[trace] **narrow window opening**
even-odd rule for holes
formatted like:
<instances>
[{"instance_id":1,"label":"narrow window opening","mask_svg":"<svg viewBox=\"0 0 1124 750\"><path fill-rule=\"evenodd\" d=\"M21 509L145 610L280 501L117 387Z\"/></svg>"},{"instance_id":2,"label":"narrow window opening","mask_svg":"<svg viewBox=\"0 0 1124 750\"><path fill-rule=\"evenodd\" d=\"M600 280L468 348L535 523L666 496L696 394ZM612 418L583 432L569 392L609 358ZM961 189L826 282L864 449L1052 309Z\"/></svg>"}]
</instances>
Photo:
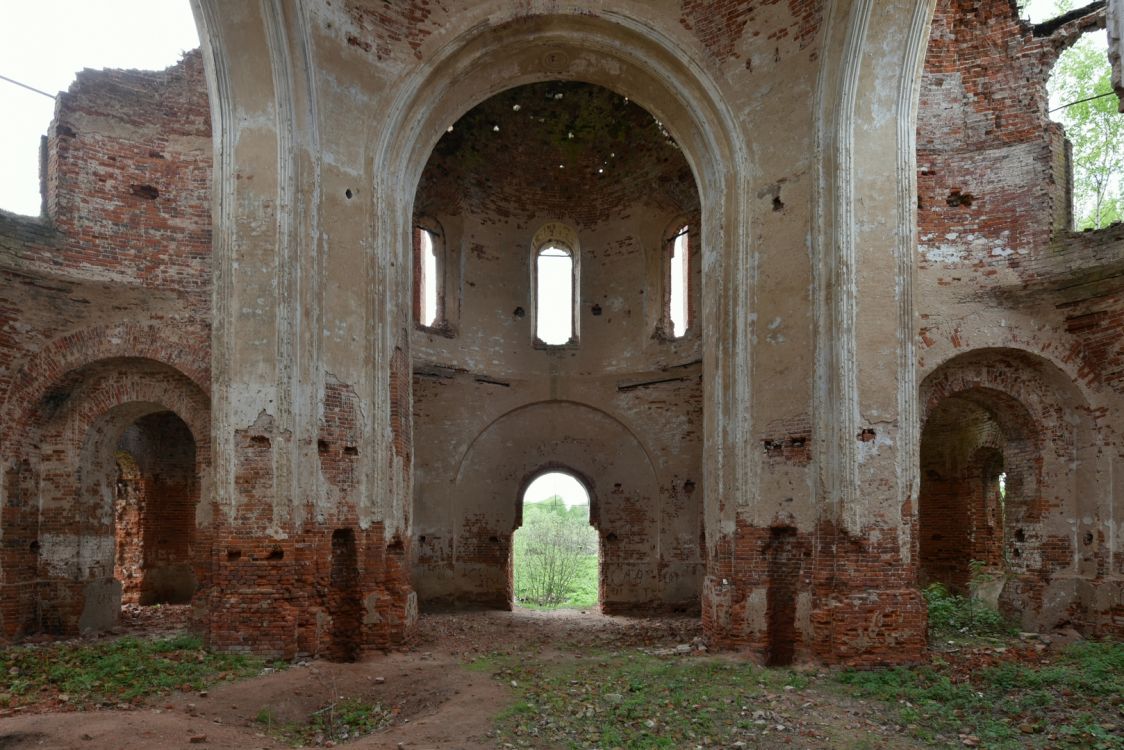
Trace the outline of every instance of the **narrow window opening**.
<instances>
[{"instance_id":1,"label":"narrow window opening","mask_svg":"<svg viewBox=\"0 0 1124 750\"><path fill-rule=\"evenodd\" d=\"M670 266L670 283L669 304L670 336L674 338L684 336L689 325L688 283L689 275L689 265L688 226L683 226L676 233L671 243Z\"/></svg>"},{"instance_id":2,"label":"narrow window opening","mask_svg":"<svg viewBox=\"0 0 1124 750\"><path fill-rule=\"evenodd\" d=\"M514 602L519 606L534 608L584 608L597 606L599 595L599 553L598 534L590 521L590 496L584 485L569 473L555 471L542 474L528 485L522 496L522 525L515 531L513 543Z\"/></svg>"},{"instance_id":3,"label":"narrow window opening","mask_svg":"<svg viewBox=\"0 0 1124 750\"><path fill-rule=\"evenodd\" d=\"M564 345L573 341L574 327L573 315L574 305L574 259L570 250L559 244L548 244L539 250L536 261L536 338L547 345Z\"/></svg>"},{"instance_id":4,"label":"narrow window opening","mask_svg":"<svg viewBox=\"0 0 1124 750\"><path fill-rule=\"evenodd\" d=\"M415 245L419 256L415 266L417 318L420 324L427 327L437 327L440 322L440 309L439 301L441 294L440 274L438 260L438 244L433 232L420 227L416 228Z\"/></svg>"}]
</instances>

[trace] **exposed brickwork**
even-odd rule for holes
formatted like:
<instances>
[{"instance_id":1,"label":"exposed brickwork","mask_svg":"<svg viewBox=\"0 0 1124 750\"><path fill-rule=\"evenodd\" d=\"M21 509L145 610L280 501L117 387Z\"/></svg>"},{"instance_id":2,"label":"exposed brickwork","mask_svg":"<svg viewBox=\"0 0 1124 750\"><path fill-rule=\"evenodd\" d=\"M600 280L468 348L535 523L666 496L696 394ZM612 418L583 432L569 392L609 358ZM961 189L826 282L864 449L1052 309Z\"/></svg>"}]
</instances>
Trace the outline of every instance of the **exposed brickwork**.
<instances>
[{"instance_id":1,"label":"exposed brickwork","mask_svg":"<svg viewBox=\"0 0 1124 750\"><path fill-rule=\"evenodd\" d=\"M195 546L196 510L200 499L195 441L186 425L171 412L158 412L142 417L124 430L115 452L118 468L115 534L117 551L115 571L123 587L123 602L146 604L189 602L195 591L196 583L193 565L200 555Z\"/></svg>"},{"instance_id":2,"label":"exposed brickwork","mask_svg":"<svg viewBox=\"0 0 1124 750\"><path fill-rule=\"evenodd\" d=\"M924 646L926 611L916 584L937 580L965 589L972 559L1004 574L1001 606L1028 628L1072 624L1091 634L1124 635L1124 556L1112 549L1113 500L1103 486L1119 461L1124 365L1123 226L1081 235L1069 232L1067 144L1048 116L1044 82L1057 55L1082 32L1105 24L1099 9L1038 29L1018 21L1013 0L940 0L924 65L917 136L919 242L916 281L921 417L921 495L847 533L815 490L816 403L754 404L748 473L764 487L759 503L793 503L771 523L707 490L701 319L731 300L704 300L700 188L684 154L653 116L619 93L578 82L544 82L509 90L474 106L440 140L421 178L414 206L418 222L441 229L442 325L408 333L395 323L389 371L371 380L301 372L300 387L322 390L297 436L263 409L254 424L227 425L234 496L199 497L211 483L211 119L199 53L164 72L86 71L61 99L47 139L43 222L0 214L0 530L0 631L7 639L38 631L69 633L111 625L117 601L191 600L211 646L290 657L307 654L346 660L399 642L416 617L416 584L424 601L512 606L511 537L519 523L518 490L532 473L558 465L588 480L601 547L600 600L605 612L699 609L714 646L751 649L774 665L807 658L864 666L917 660ZM687 51L748 123L775 101L809 99L816 58L826 48L823 0L682 0L644 20ZM312 13L325 48L334 33L345 57L394 82L440 63L429 51L457 32L458 5L437 0L349 2ZM774 241L772 221L796 215L809 158L793 154L796 169L746 202L766 206L747 242L762 283L744 320L754 319L753 379L769 380L768 345L788 364L815 357L757 324L789 279L771 255L807 249L804 239ZM535 233L552 221L577 234L579 345L555 350L534 345L530 258ZM667 236L690 225L690 332L679 339L667 336ZM325 160L296 178L329 188L336 122L320 110ZM379 457L364 456L371 382L380 383ZM312 496L281 497L285 469L315 454L314 470L294 484ZM491 29L510 32L542 8L523 3ZM748 145L753 164L775 164L771 134ZM234 206L257 225L276 205ZM227 398L230 373L215 373ZM720 350L711 368L731 367Z\"/></svg>"},{"instance_id":3,"label":"exposed brickwork","mask_svg":"<svg viewBox=\"0 0 1124 750\"><path fill-rule=\"evenodd\" d=\"M414 211L422 215L455 214L466 211L498 219L529 223L550 218L584 226L596 225L638 203L654 204L669 217L698 208L698 199L692 174L679 148L650 113L618 94L590 84L554 81L515 88L488 99L464 115L438 142L423 174Z\"/></svg>"},{"instance_id":4,"label":"exposed brickwork","mask_svg":"<svg viewBox=\"0 0 1124 750\"><path fill-rule=\"evenodd\" d=\"M356 470L358 459L359 431L357 397L352 387L338 383L327 383L325 387L323 402L324 415L317 446L322 475L333 486L345 493L354 502L353 492L357 483Z\"/></svg>"},{"instance_id":5,"label":"exposed brickwork","mask_svg":"<svg viewBox=\"0 0 1124 750\"><path fill-rule=\"evenodd\" d=\"M1079 234L1071 232L1068 149L1061 127L1049 119L1046 83L1058 55L1085 32L1105 26L1104 8L1095 4L1037 28L1020 21L1014 3L1007 0L942 0L938 3L922 83L918 129L919 302L923 417L919 527L922 580L942 580L962 589L968 582L968 560L979 560L1005 578L1000 605L1028 628L1070 623L1094 633L1120 631L1105 603L1119 597L1119 574L1108 570L1109 547L1098 531L1113 518L1104 488L1091 481L1100 445L1113 446L1121 439L1114 425L1124 359L1124 293L1119 284L1124 226ZM997 512L995 470L1000 464L1008 476L1006 503ZM1076 574L1087 594L1078 596L1066 581Z\"/></svg>"},{"instance_id":6,"label":"exposed brickwork","mask_svg":"<svg viewBox=\"0 0 1124 750\"><path fill-rule=\"evenodd\" d=\"M191 52L182 63L161 73L125 71L82 72L70 90L62 95L48 137L47 213L59 232L68 238L53 262L90 273L162 287L209 288L211 153L210 117L200 54Z\"/></svg>"},{"instance_id":7,"label":"exposed brickwork","mask_svg":"<svg viewBox=\"0 0 1124 750\"><path fill-rule=\"evenodd\" d=\"M717 645L728 648L747 648L763 655L768 662L785 663L799 657L862 666L918 661L925 647L926 610L923 598L914 585L915 569L903 560L896 535L884 529L853 538L830 523L821 523L813 533L797 532L787 526L755 527L740 521L733 539L725 539L708 563L707 585L703 593L703 621ZM779 597L773 586L778 586L789 598Z\"/></svg>"},{"instance_id":8,"label":"exposed brickwork","mask_svg":"<svg viewBox=\"0 0 1124 750\"><path fill-rule=\"evenodd\" d=\"M395 49L403 45L409 48L413 57L421 59L421 47L425 39L436 30L436 22L430 19L435 5L444 13L449 12L444 3L433 0L409 0L402 2L372 4L350 0L345 5L348 17L355 27L345 35L347 44L373 54L380 60L390 57L395 53Z\"/></svg>"},{"instance_id":9,"label":"exposed brickwork","mask_svg":"<svg viewBox=\"0 0 1124 750\"><path fill-rule=\"evenodd\" d=\"M821 0L787 0L787 14L771 13L769 7L779 4L781 0L760 0L752 2L741 0L683 0L680 23L697 36L707 50L720 62L741 59L738 43L748 24L752 24L750 33L755 37L761 36L776 44L777 63L781 54L780 40L796 41L800 50L809 46L819 33L823 4ZM783 18L786 25L775 25L774 18ZM746 68L752 68L751 63L747 61Z\"/></svg>"}]
</instances>

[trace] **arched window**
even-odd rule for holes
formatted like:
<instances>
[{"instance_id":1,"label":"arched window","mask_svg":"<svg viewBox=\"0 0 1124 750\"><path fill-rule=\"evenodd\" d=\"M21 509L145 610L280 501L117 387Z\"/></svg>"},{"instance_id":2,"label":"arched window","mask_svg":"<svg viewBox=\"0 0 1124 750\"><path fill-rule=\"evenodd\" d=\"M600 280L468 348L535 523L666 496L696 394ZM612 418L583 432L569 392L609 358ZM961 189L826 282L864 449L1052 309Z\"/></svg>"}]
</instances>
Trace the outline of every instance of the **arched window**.
<instances>
[{"instance_id":1,"label":"arched window","mask_svg":"<svg viewBox=\"0 0 1124 750\"><path fill-rule=\"evenodd\" d=\"M419 325L429 328L440 328L444 326L444 268L441 239L437 233L421 226L416 226L414 232L414 299L415 319Z\"/></svg>"},{"instance_id":2,"label":"arched window","mask_svg":"<svg viewBox=\"0 0 1124 750\"><path fill-rule=\"evenodd\" d=\"M593 607L598 602L600 545L597 530L590 524L591 498L588 488L577 477L563 470L553 470L539 475L524 489L521 500L520 524L513 535L513 589L515 602L523 606L546 607Z\"/></svg>"},{"instance_id":3,"label":"arched window","mask_svg":"<svg viewBox=\"0 0 1124 750\"><path fill-rule=\"evenodd\" d=\"M666 305L667 333L670 338L678 338L684 336L690 324L689 283L689 225L682 225L674 233L667 243L667 272L665 276L667 283Z\"/></svg>"},{"instance_id":4,"label":"arched window","mask_svg":"<svg viewBox=\"0 0 1124 750\"><path fill-rule=\"evenodd\" d=\"M536 306L535 329L536 339L544 344L556 346L572 343L575 338L574 313L575 309L575 261L573 251L562 243L554 241L541 246L537 251L535 262L536 288Z\"/></svg>"}]
</instances>

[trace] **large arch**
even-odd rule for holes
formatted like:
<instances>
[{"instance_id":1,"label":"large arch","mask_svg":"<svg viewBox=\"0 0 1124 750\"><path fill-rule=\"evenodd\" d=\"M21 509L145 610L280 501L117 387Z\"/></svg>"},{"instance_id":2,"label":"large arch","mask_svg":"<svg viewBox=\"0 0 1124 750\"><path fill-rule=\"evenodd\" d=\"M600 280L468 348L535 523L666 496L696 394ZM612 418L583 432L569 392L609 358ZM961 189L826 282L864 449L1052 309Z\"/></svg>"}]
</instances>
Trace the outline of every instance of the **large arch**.
<instances>
[{"instance_id":1,"label":"large arch","mask_svg":"<svg viewBox=\"0 0 1124 750\"><path fill-rule=\"evenodd\" d=\"M922 483L919 533L923 559L933 536L956 534L965 546L960 552L981 560L1005 582L998 599L1004 611L1027 628L1051 628L1063 623L1087 625L1092 598L1089 583L1100 576L1110 556L1106 522L1099 509L1107 506L1096 481L1104 460L1095 435L1092 409L1072 379L1048 359L1021 349L987 348L961 353L936 366L920 384L920 406L924 418L921 451ZM976 502L992 491L999 461L1008 476L1003 520L972 518L989 514ZM924 503L961 502L969 514L960 527L934 528ZM968 583L966 570L946 581L963 587Z\"/></svg>"},{"instance_id":2,"label":"large arch","mask_svg":"<svg viewBox=\"0 0 1124 750\"><path fill-rule=\"evenodd\" d=\"M5 611L4 632L11 634L41 630L64 633L109 628L116 622L122 586L115 578L115 506L118 477L116 452L127 440L125 431L147 418L158 417L148 428L149 436L159 438L161 415L173 415L184 430L164 435L178 443L158 449L168 455L183 451L192 463L165 467L178 497L172 510L190 538L187 545L166 547L165 556L175 547L172 564L162 569L153 562L151 586L163 575L168 586L177 577L190 580L192 589L209 580L209 507L206 501L210 459L210 403L205 393L191 380L165 363L139 358L116 358L90 363L62 375L33 409L33 443L25 448L23 461L6 475L5 494L15 511L5 526L5 535L12 543L3 568L5 589L20 606L13 612ZM24 597L30 587L40 589L36 601ZM135 452L146 440L138 434L133 441Z\"/></svg>"},{"instance_id":3,"label":"large arch","mask_svg":"<svg viewBox=\"0 0 1124 750\"><path fill-rule=\"evenodd\" d=\"M298 531L319 534L316 508L297 499L323 497L316 434L336 402L325 397L337 381L351 390L358 418L354 490L333 495L337 514L378 529L384 542L410 536L409 420L402 416L401 352L409 350L410 201L426 157L444 128L473 104L508 86L547 78L590 81L630 96L662 120L684 149L702 195L704 431L705 533L709 571L704 586L704 619L715 644L759 646L764 638L768 582L753 571L776 518L787 517L811 555L798 579L800 603L794 622L802 647L828 658L863 663L909 659L921 645L924 622L911 554L915 463L917 435L911 299L915 223L913 143L919 69L933 3L850 1L776 7L758 22L786 29L774 37L735 23L716 40L698 14L663 13L641 2L520 8L492 0L457 9L451 23L438 8L408 40L391 33L361 5L276 2L228 15L215 0L197 0L212 91L216 138L215 325L216 483L226 517L264 545ZM380 621L388 637L397 637L411 624L409 581L383 581L397 614ZM767 460L761 442L799 444L798 460ZM884 573L875 581L833 575L840 566L861 569L873 558ZM777 326L762 334L758 318Z\"/></svg>"}]
</instances>

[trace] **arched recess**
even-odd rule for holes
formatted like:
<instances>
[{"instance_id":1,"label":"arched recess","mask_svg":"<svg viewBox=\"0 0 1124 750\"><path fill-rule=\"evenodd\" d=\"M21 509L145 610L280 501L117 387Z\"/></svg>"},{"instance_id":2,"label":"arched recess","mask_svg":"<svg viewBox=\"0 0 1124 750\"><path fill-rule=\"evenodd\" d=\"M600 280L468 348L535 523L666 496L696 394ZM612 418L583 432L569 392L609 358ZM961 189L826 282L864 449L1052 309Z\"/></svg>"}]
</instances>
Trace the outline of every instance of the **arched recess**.
<instances>
[{"instance_id":1,"label":"arched recess","mask_svg":"<svg viewBox=\"0 0 1124 750\"><path fill-rule=\"evenodd\" d=\"M118 492L134 468L119 460L125 452L143 476L140 489L151 508L143 511L147 525L135 530L142 538L142 550L131 555L143 570L130 590L137 602L189 600L196 589L207 584L210 543L208 528L211 509L199 500L206 495L210 453L209 399L196 384L171 366L151 360L124 358L94 362L64 375L37 405L35 425L36 449L29 453L30 470L23 495L39 499L37 503L25 503L20 521L12 526L35 555L22 570L5 568L5 584L20 584L19 578L30 577L39 582L43 591L35 614L24 613L24 628L67 633L111 627L116 621L121 602L122 584L115 576L119 569L117 552Z\"/></svg>"},{"instance_id":2,"label":"arched recess","mask_svg":"<svg viewBox=\"0 0 1124 750\"><path fill-rule=\"evenodd\" d=\"M966 588L969 580L968 560L979 560L1001 581L1000 608L1028 628L1047 628L1083 619L1082 582L1096 577L1108 554L1107 539L1097 509L1102 491L1097 484L1100 459L1087 400L1071 379L1053 363L1038 355L1015 349L981 349L955 356L932 371L921 383L921 486L918 515L922 582L929 578ZM1005 474L1005 497L999 497L998 475Z\"/></svg>"},{"instance_id":3,"label":"arched recess","mask_svg":"<svg viewBox=\"0 0 1124 750\"><path fill-rule=\"evenodd\" d=\"M640 441L619 421L600 410L576 402L548 401L524 406L502 416L483 429L465 450L453 480L420 485L414 510L417 555L413 570L414 584L423 603L468 603L499 608L511 607L509 566L512 534L519 524L519 501L529 480L552 467L563 467L583 481L591 494L591 518L601 537L601 601L604 612L617 612L644 607L697 609L701 574L701 561L677 558L676 529L664 527L661 505L666 500L653 465ZM700 507L690 517L677 519L690 535L698 533Z\"/></svg>"},{"instance_id":4,"label":"arched recess","mask_svg":"<svg viewBox=\"0 0 1124 750\"><path fill-rule=\"evenodd\" d=\"M733 527L735 509L748 496L753 485L750 439L749 369L754 276L750 252L750 215L744 197L750 186L749 139L719 86L691 52L677 39L624 14L559 13L547 16L530 16L473 29L439 51L437 59L400 83L392 123L371 130L373 150L370 174L375 175L375 247L368 259L368 303L377 320L399 320L408 306L408 265L413 197L431 151L447 127L475 105L504 90L526 84L550 80L580 81L601 86L630 98L656 117L676 140L692 170L700 192L703 283L701 325L703 340L704 410L707 414L704 530L708 550L717 549L722 532ZM371 330L369 361L387 361L392 344L385 330ZM380 423L377 408L371 415L373 429ZM387 525L406 516L397 509ZM373 396L383 389L378 372Z\"/></svg>"},{"instance_id":5,"label":"arched recess","mask_svg":"<svg viewBox=\"0 0 1124 750\"><path fill-rule=\"evenodd\" d=\"M1026 524L1037 519L1043 511L1040 492L1042 436L1033 417L1019 401L1007 393L982 385L945 396L927 417L921 436L921 478L918 515L920 584L938 582L966 594L975 565L996 576L1025 568L1022 562Z\"/></svg>"},{"instance_id":6,"label":"arched recess","mask_svg":"<svg viewBox=\"0 0 1124 750\"><path fill-rule=\"evenodd\" d=\"M573 500L580 500L583 493L588 511L588 522L595 534L599 527L598 502L589 479L565 464L551 462L540 467L527 476L520 485L515 501L515 527L512 531L517 533L524 525L526 504L543 500L541 495L537 498L530 496L536 482L547 477L562 475L573 482L570 494L559 492L562 500L567 503ZM508 576L511 581L512 600L514 604L518 594L517 536L513 533L508 568ZM602 540L597 534L596 551L598 562L598 584L597 605L603 600L604 592L603 570L600 564ZM570 553L579 548L576 542L571 546L554 548L562 552L565 556L548 557L547 560L567 559ZM564 537L571 542L581 541L570 537ZM544 566L539 570L544 570L549 566ZM543 576L538 580L543 580L547 576Z\"/></svg>"},{"instance_id":7,"label":"arched recess","mask_svg":"<svg viewBox=\"0 0 1124 750\"><path fill-rule=\"evenodd\" d=\"M163 363L180 373L205 395L210 389L209 331L204 327L192 324L177 324L175 338L170 337L168 325L151 325L123 322L114 324L81 329L53 340L21 365L14 383L0 409L3 423L19 427L0 434L4 456L12 453L6 441L21 434L23 428L32 428L39 417L37 410L43 399L68 387L68 383L90 363L120 359L148 360Z\"/></svg>"}]
</instances>

